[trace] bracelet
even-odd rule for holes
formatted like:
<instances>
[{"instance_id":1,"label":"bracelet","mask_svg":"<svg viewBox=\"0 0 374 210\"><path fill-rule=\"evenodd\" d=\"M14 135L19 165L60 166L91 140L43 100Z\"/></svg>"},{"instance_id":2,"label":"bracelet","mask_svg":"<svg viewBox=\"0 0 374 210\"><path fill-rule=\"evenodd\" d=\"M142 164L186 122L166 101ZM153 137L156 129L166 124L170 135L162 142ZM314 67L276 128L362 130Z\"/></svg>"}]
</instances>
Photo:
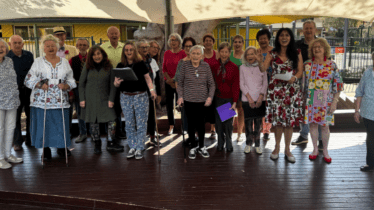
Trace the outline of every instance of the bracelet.
<instances>
[{"instance_id":1,"label":"bracelet","mask_svg":"<svg viewBox=\"0 0 374 210\"><path fill-rule=\"evenodd\" d=\"M153 88L151 89L150 90L150 91L154 91L154 88Z\"/></svg>"}]
</instances>

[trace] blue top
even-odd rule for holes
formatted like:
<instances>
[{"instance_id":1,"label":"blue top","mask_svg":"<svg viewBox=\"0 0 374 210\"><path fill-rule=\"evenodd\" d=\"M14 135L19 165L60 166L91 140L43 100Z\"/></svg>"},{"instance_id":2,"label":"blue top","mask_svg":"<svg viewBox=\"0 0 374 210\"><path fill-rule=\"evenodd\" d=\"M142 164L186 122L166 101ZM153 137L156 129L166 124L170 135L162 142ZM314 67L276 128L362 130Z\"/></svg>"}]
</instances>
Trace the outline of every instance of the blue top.
<instances>
[{"instance_id":1,"label":"blue top","mask_svg":"<svg viewBox=\"0 0 374 210\"><path fill-rule=\"evenodd\" d=\"M360 107L360 115L364 118L371 120L374 120L374 83L373 70L373 66L369 66L367 70L364 73L356 90L356 94L355 97L362 97L362 99Z\"/></svg>"},{"instance_id":2,"label":"blue top","mask_svg":"<svg viewBox=\"0 0 374 210\"><path fill-rule=\"evenodd\" d=\"M24 81L28 72L30 69L34 61L33 55L32 53L28 51L22 50L22 54L20 57L14 54L12 50L10 50L7 55L9 57L13 60L14 66L17 76L17 83L19 88L20 88L24 86Z\"/></svg>"}]
</instances>

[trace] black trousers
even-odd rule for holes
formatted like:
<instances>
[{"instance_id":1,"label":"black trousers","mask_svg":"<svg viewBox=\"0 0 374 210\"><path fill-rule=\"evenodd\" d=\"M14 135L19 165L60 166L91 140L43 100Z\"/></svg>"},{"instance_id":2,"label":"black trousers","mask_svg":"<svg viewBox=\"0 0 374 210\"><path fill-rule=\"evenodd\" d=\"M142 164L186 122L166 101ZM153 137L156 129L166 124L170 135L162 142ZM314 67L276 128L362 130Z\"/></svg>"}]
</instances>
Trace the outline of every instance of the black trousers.
<instances>
[{"instance_id":1,"label":"black trousers","mask_svg":"<svg viewBox=\"0 0 374 210\"><path fill-rule=\"evenodd\" d=\"M260 145L260 134L262 123L262 117L258 117L260 118L249 118L245 119L245 125L246 141L246 145L252 146L254 140L255 144L255 147L259 147Z\"/></svg>"},{"instance_id":2,"label":"black trousers","mask_svg":"<svg viewBox=\"0 0 374 210\"><path fill-rule=\"evenodd\" d=\"M149 101L149 112L148 116L147 131L151 137L155 136L155 126L156 128L155 121L154 106L153 102L154 102L151 98Z\"/></svg>"},{"instance_id":3,"label":"black trousers","mask_svg":"<svg viewBox=\"0 0 374 210\"><path fill-rule=\"evenodd\" d=\"M188 131L189 139L193 140L194 138L195 140L195 134L196 130L198 132L199 142L199 148L200 148L204 147L205 131L205 115L206 107L204 106L205 102L199 103L184 101L184 105L188 123ZM192 146L193 148L197 146L197 142L196 141L192 141Z\"/></svg>"},{"instance_id":4,"label":"black trousers","mask_svg":"<svg viewBox=\"0 0 374 210\"><path fill-rule=\"evenodd\" d=\"M214 106L215 110L215 118L216 118L215 122L215 126L218 138L218 141L217 148L223 148L225 141L226 143L226 148L228 149L233 149L232 142L233 122L233 118L231 118L223 122L222 122L220 117L216 109L216 107L218 107L229 102L232 104L233 103L233 99L232 98L228 99L218 98L220 97L215 97L215 102Z\"/></svg>"},{"instance_id":5,"label":"black trousers","mask_svg":"<svg viewBox=\"0 0 374 210\"><path fill-rule=\"evenodd\" d=\"M176 91L177 90L171 87L171 86L166 83L165 84L166 102L169 125L175 125L174 115L173 111L174 107L174 93L177 100L178 99L178 95Z\"/></svg>"},{"instance_id":6,"label":"black trousers","mask_svg":"<svg viewBox=\"0 0 374 210\"><path fill-rule=\"evenodd\" d=\"M27 141L31 141L30 134L30 97L32 90L26 87L21 87L23 88L19 88L19 91L20 105L17 110L16 121L16 127L14 131L14 138L13 143L16 145L20 146L24 143L23 142L21 127L21 115L24 108L24 110L27 118L26 119L26 137Z\"/></svg>"},{"instance_id":7,"label":"black trousers","mask_svg":"<svg viewBox=\"0 0 374 210\"><path fill-rule=\"evenodd\" d=\"M374 121L364 118L363 117L363 121L367 131L367 140L366 138L367 153L366 162L369 167L374 167Z\"/></svg>"}]
</instances>

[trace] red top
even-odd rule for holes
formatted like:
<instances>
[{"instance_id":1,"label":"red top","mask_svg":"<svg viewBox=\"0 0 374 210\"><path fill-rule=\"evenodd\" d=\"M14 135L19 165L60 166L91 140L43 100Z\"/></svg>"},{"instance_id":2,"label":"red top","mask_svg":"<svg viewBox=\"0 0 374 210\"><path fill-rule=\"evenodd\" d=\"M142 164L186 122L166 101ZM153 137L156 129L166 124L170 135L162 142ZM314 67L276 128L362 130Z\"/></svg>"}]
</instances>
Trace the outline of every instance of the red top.
<instances>
[{"instance_id":1,"label":"red top","mask_svg":"<svg viewBox=\"0 0 374 210\"><path fill-rule=\"evenodd\" d=\"M172 53L171 50L169 50L164 53L163 63L163 67L162 65L163 72L167 72L168 74L171 78L174 78L176 71L178 63L180 60L187 56L184 50L179 51L178 53ZM165 76L164 79L166 80Z\"/></svg>"},{"instance_id":2,"label":"red top","mask_svg":"<svg viewBox=\"0 0 374 210\"><path fill-rule=\"evenodd\" d=\"M230 61L225 65L226 70L226 74L223 78L223 76L221 71L217 76L218 70L221 68L212 69L213 75L215 79L216 83L216 87L219 91L219 93L216 97L223 98L233 98L233 102L237 102L239 97L240 88L239 75L239 70L236 64ZM226 80L223 83L223 79ZM217 61L220 62L220 59Z\"/></svg>"},{"instance_id":3,"label":"red top","mask_svg":"<svg viewBox=\"0 0 374 210\"><path fill-rule=\"evenodd\" d=\"M218 69L220 66L220 64L216 58L216 54L214 50L213 51L213 55L212 57L208 59L209 58L204 58L204 61L209 64L210 68L212 71L213 73L213 69Z\"/></svg>"}]
</instances>

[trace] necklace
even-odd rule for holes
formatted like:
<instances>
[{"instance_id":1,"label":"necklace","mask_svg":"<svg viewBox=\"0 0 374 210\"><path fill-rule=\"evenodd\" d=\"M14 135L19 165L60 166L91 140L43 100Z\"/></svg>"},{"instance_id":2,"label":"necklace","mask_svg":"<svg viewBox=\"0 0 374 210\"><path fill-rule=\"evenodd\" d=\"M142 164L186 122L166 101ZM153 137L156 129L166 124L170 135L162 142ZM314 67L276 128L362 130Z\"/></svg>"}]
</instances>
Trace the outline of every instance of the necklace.
<instances>
[{"instance_id":1,"label":"necklace","mask_svg":"<svg viewBox=\"0 0 374 210\"><path fill-rule=\"evenodd\" d=\"M199 75L198 70L196 67L195 74L198 79Z\"/></svg>"}]
</instances>

